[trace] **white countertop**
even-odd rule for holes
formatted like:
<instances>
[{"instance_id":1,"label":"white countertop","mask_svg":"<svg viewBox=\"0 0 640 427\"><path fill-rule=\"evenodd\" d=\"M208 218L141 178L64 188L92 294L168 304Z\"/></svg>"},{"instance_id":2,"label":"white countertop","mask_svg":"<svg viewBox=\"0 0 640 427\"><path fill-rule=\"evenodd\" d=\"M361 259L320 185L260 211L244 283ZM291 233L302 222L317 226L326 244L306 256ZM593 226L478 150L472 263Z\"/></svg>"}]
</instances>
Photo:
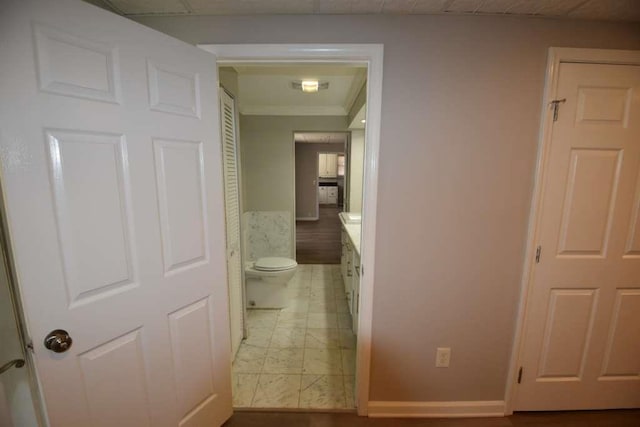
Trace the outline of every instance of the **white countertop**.
<instances>
[{"instance_id":1,"label":"white countertop","mask_svg":"<svg viewBox=\"0 0 640 427\"><path fill-rule=\"evenodd\" d=\"M348 235L353 247L356 252L359 257L360 255L361 233L361 223L346 222L343 215L339 215L339 217L343 227Z\"/></svg>"}]
</instances>

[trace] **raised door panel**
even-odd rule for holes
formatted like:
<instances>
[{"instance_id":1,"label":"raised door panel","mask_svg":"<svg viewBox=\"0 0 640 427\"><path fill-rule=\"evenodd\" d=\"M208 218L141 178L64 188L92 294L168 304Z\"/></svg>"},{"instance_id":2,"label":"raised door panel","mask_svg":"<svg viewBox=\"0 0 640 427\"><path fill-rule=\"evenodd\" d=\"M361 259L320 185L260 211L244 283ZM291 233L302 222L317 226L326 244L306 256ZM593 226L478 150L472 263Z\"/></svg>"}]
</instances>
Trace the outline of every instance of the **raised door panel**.
<instances>
[{"instance_id":1,"label":"raised door panel","mask_svg":"<svg viewBox=\"0 0 640 427\"><path fill-rule=\"evenodd\" d=\"M208 261L208 247L205 239L207 223L204 212L203 163L203 148L201 142L157 139L154 142L156 161L157 188L160 207L163 253L166 274L170 274L200 265Z\"/></svg>"},{"instance_id":2,"label":"raised door panel","mask_svg":"<svg viewBox=\"0 0 640 427\"><path fill-rule=\"evenodd\" d=\"M622 150L590 149L572 149L570 156L570 164L560 231L558 250L560 256L583 257L605 257L612 221L623 155Z\"/></svg>"},{"instance_id":3,"label":"raised door panel","mask_svg":"<svg viewBox=\"0 0 640 427\"><path fill-rule=\"evenodd\" d=\"M553 289L550 294L544 336L539 364L537 381L580 381L586 359L589 340L591 333L597 300L597 291L593 289Z\"/></svg>"},{"instance_id":4,"label":"raised door panel","mask_svg":"<svg viewBox=\"0 0 640 427\"><path fill-rule=\"evenodd\" d=\"M133 245L133 231L125 138L121 135L80 131L46 130L48 144L53 196L55 205L59 244L62 256L69 305L73 307L128 290L136 285L135 267Z\"/></svg>"},{"instance_id":5,"label":"raised door panel","mask_svg":"<svg viewBox=\"0 0 640 427\"><path fill-rule=\"evenodd\" d=\"M205 421L212 416L210 412L216 397L214 385L213 359L211 333L211 321L209 299L205 298L178 310L168 316L171 334L171 346L174 364L175 379L178 391L178 399L181 416L180 426L201 425L206 425Z\"/></svg>"},{"instance_id":6,"label":"raised door panel","mask_svg":"<svg viewBox=\"0 0 640 427\"><path fill-rule=\"evenodd\" d=\"M617 293L614 308L612 315L609 336L606 347L606 352L602 370L601 380L640 380L640 289L619 289Z\"/></svg>"},{"instance_id":7,"label":"raised door panel","mask_svg":"<svg viewBox=\"0 0 640 427\"><path fill-rule=\"evenodd\" d=\"M137 329L101 345L78 356L84 382L85 394L89 409L92 426L101 427L142 427L151 425L148 410L148 393L146 384L144 362L142 347L142 329Z\"/></svg>"},{"instance_id":8,"label":"raised door panel","mask_svg":"<svg viewBox=\"0 0 640 427\"><path fill-rule=\"evenodd\" d=\"M94 42L47 26L36 24L34 28L39 86L41 90L56 94L107 102L116 103L121 103L121 96L118 49L108 44Z\"/></svg>"}]
</instances>

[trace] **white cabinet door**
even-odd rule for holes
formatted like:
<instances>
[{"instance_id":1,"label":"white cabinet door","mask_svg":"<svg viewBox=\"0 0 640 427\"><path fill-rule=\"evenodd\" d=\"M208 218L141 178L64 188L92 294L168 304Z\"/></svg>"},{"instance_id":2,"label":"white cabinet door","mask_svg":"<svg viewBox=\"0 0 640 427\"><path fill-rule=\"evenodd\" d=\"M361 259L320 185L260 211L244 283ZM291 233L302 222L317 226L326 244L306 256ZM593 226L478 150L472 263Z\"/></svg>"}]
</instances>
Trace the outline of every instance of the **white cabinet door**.
<instances>
[{"instance_id":1,"label":"white cabinet door","mask_svg":"<svg viewBox=\"0 0 640 427\"><path fill-rule=\"evenodd\" d=\"M318 176L321 177L326 177L327 171L327 158L326 154L322 153L318 155Z\"/></svg>"},{"instance_id":2,"label":"white cabinet door","mask_svg":"<svg viewBox=\"0 0 640 427\"><path fill-rule=\"evenodd\" d=\"M327 204L328 198L328 196L327 187L321 186L319 186L319 204Z\"/></svg>"},{"instance_id":3,"label":"white cabinet door","mask_svg":"<svg viewBox=\"0 0 640 427\"><path fill-rule=\"evenodd\" d=\"M326 154L326 176L329 177L333 178L337 177L337 154L335 153L330 153Z\"/></svg>"},{"instance_id":4,"label":"white cabinet door","mask_svg":"<svg viewBox=\"0 0 640 427\"><path fill-rule=\"evenodd\" d=\"M338 195L338 188L336 187L327 187L327 203L330 204L335 204L337 203Z\"/></svg>"},{"instance_id":5,"label":"white cabinet door","mask_svg":"<svg viewBox=\"0 0 640 427\"><path fill-rule=\"evenodd\" d=\"M541 255L535 267L527 309L526 331L522 361L523 369L522 383L518 387L516 410L604 409L640 406L640 143L640 67L635 66L562 63L560 67L556 99L567 99L559 108L558 119L553 125L549 155L545 171L545 182L538 236Z\"/></svg>"},{"instance_id":6,"label":"white cabinet door","mask_svg":"<svg viewBox=\"0 0 640 427\"><path fill-rule=\"evenodd\" d=\"M216 60L213 55L119 16L77 0L6 0L0 18L0 94L0 141L3 184L19 284L34 348L32 353L51 427L220 426L231 414L229 319L226 279L224 221ZM66 352L55 353L44 346L45 337L54 329L65 329L74 340Z\"/></svg>"}]
</instances>

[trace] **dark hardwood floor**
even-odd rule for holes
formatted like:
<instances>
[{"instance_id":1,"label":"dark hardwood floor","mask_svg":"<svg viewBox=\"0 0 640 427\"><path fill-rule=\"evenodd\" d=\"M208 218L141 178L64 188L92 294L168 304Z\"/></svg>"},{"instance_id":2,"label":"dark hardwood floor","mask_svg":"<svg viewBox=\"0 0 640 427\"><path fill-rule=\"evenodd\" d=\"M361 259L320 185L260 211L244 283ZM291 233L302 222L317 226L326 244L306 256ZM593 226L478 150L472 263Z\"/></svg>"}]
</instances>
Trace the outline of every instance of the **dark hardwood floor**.
<instances>
[{"instance_id":1,"label":"dark hardwood floor","mask_svg":"<svg viewBox=\"0 0 640 427\"><path fill-rule=\"evenodd\" d=\"M296 221L296 261L300 264L339 264L341 259L341 224L338 215L341 209L334 205L321 205L319 211L319 221Z\"/></svg>"},{"instance_id":2,"label":"dark hardwood floor","mask_svg":"<svg viewBox=\"0 0 640 427\"><path fill-rule=\"evenodd\" d=\"M359 417L354 414L338 413L253 412L236 412L224 427L416 427L420 426L429 427L600 427L640 427L640 410L616 410L614 411L540 412L518 413L510 417L490 418L401 419Z\"/></svg>"}]
</instances>

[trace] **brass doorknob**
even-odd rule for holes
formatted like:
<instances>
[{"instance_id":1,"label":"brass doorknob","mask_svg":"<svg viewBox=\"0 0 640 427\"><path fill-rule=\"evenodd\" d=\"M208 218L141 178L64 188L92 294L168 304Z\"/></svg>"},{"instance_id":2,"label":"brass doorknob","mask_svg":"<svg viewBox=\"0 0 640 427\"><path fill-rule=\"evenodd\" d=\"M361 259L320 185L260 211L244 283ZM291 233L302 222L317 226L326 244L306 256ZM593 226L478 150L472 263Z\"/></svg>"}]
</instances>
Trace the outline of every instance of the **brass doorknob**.
<instances>
[{"instance_id":1,"label":"brass doorknob","mask_svg":"<svg viewBox=\"0 0 640 427\"><path fill-rule=\"evenodd\" d=\"M61 353L66 352L72 345L73 341L66 330L58 329L51 332L45 337L44 344L46 348L52 351L57 353Z\"/></svg>"}]
</instances>

